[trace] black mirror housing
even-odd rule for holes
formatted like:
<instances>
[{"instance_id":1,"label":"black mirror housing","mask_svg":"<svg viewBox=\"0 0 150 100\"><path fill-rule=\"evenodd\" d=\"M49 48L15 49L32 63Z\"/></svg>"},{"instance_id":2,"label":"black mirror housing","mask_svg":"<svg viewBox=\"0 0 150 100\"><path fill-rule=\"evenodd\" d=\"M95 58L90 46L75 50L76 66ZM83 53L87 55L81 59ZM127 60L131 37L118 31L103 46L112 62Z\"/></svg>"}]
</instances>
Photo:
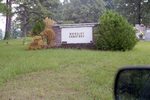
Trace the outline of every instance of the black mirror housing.
<instances>
[{"instance_id":1,"label":"black mirror housing","mask_svg":"<svg viewBox=\"0 0 150 100\"><path fill-rule=\"evenodd\" d=\"M144 67L140 66L142 67L130 67L124 68L119 70L117 74L115 79L114 90L114 95L115 100L150 100L150 67Z\"/></svg>"}]
</instances>

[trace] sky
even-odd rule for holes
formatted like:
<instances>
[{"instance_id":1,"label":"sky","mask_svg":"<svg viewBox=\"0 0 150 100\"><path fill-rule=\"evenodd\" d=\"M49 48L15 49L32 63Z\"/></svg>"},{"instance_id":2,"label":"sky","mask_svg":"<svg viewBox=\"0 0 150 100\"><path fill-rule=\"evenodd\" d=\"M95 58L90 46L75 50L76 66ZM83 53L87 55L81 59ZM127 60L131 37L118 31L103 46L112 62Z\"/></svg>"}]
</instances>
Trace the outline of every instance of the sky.
<instances>
[{"instance_id":1,"label":"sky","mask_svg":"<svg viewBox=\"0 0 150 100\"><path fill-rule=\"evenodd\" d=\"M62 2L65 0L60 0Z\"/></svg>"},{"instance_id":2,"label":"sky","mask_svg":"<svg viewBox=\"0 0 150 100\"><path fill-rule=\"evenodd\" d=\"M1 28L4 33L5 30L5 26L6 18L0 15L0 30Z\"/></svg>"},{"instance_id":3,"label":"sky","mask_svg":"<svg viewBox=\"0 0 150 100\"><path fill-rule=\"evenodd\" d=\"M0 28L2 31L2 33L5 33L5 29L6 23L5 25L6 21L6 18L4 17L0 14ZM3 36L4 38L4 34L2 34ZM4 3L4 0L3 1Z\"/></svg>"}]
</instances>

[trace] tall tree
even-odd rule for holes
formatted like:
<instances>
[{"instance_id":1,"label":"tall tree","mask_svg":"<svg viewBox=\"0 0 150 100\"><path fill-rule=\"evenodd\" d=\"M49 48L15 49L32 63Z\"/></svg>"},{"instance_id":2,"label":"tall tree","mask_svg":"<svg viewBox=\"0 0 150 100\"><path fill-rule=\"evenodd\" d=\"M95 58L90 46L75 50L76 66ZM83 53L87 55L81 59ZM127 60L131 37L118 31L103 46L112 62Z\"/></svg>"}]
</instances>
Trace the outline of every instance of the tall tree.
<instances>
[{"instance_id":1,"label":"tall tree","mask_svg":"<svg viewBox=\"0 0 150 100\"><path fill-rule=\"evenodd\" d=\"M12 0L6 0L6 8L7 6L6 15L6 26L5 33L4 40L9 39L11 31L11 21L12 15L11 10L12 4Z\"/></svg>"},{"instance_id":2,"label":"tall tree","mask_svg":"<svg viewBox=\"0 0 150 100\"><path fill-rule=\"evenodd\" d=\"M150 22L150 9L149 11L150 7L150 0L115 0L115 9L128 19L128 21L134 24L141 24L141 23L145 24L149 24Z\"/></svg>"},{"instance_id":3,"label":"tall tree","mask_svg":"<svg viewBox=\"0 0 150 100\"><path fill-rule=\"evenodd\" d=\"M104 0L105 4L105 7L108 9L114 9L114 4L113 0Z\"/></svg>"},{"instance_id":4,"label":"tall tree","mask_svg":"<svg viewBox=\"0 0 150 100\"><path fill-rule=\"evenodd\" d=\"M16 8L16 12L14 12L18 15L17 20L20 21L21 28L22 32L22 36L26 36L24 35L28 32L27 31L31 29L30 27L32 27L37 20L41 20L46 17L50 17L54 19L55 18L59 16L56 16L58 5L60 4L60 1L58 0L32 0L33 1L29 0L16 0L16 2L15 3L19 5Z\"/></svg>"},{"instance_id":5,"label":"tall tree","mask_svg":"<svg viewBox=\"0 0 150 100\"><path fill-rule=\"evenodd\" d=\"M105 6L103 0L70 0L70 2L67 2L67 0L64 4L64 8L63 12L64 20L70 20L76 22L74 23L85 22L97 22L99 17L103 12L105 10Z\"/></svg>"}]
</instances>

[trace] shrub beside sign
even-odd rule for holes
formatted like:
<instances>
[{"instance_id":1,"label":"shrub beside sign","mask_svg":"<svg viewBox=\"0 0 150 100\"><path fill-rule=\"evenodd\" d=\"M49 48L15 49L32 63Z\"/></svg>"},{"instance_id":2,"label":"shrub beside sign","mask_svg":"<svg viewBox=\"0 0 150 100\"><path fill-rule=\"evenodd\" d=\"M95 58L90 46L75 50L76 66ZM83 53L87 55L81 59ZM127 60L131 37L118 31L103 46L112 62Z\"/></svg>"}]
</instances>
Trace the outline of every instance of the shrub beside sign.
<instances>
[{"instance_id":1,"label":"shrub beside sign","mask_svg":"<svg viewBox=\"0 0 150 100\"><path fill-rule=\"evenodd\" d=\"M92 27L81 27L77 28L79 27L74 28L73 26L73 28L69 27L70 28L62 28L61 33L61 42L64 43L70 44L83 43L91 43L93 40L93 34L92 31L93 33Z\"/></svg>"}]
</instances>

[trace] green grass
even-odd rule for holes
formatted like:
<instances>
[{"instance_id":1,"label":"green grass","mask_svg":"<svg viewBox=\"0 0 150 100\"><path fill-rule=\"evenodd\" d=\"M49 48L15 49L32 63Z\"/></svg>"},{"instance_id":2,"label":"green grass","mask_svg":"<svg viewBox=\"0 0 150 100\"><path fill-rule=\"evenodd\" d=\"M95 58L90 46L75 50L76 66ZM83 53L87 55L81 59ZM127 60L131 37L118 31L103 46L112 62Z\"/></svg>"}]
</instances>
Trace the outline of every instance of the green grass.
<instances>
[{"instance_id":1,"label":"green grass","mask_svg":"<svg viewBox=\"0 0 150 100\"><path fill-rule=\"evenodd\" d=\"M139 42L136 46L132 51L122 52L100 51L84 50L62 49L49 49L45 50L29 51L26 50L27 46L23 46L21 40L10 40L8 45L7 46L6 41L0 41L0 84L1 88L3 88L5 84L5 83L22 75L27 75L28 73L45 71L49 70L52 71L53 75L53 80L55 84L59 81L65 84L64 87L65 88L70 86L73 90L80 92L80 95L75 96L71 96L73 100L80 99L77 97L82 97L80 98L87 100L87 98L90 100L112 100L113 98L113 85L115 75L118 70L119 69L125 66L134 65L149 65L150 63L150 42ZM59 80L58 81L56 77L57 75L60 76L64 76L64 81L63 79ZM74 82L77 77L79 82ZM74 84L71 85L70 81L73 81ZM71 79L70 80L67 84L67 79ZM68 94L68 98L71 95L73 94ZM55 89L58 89L57 85Z\"/></svg>"}]
</instances>

